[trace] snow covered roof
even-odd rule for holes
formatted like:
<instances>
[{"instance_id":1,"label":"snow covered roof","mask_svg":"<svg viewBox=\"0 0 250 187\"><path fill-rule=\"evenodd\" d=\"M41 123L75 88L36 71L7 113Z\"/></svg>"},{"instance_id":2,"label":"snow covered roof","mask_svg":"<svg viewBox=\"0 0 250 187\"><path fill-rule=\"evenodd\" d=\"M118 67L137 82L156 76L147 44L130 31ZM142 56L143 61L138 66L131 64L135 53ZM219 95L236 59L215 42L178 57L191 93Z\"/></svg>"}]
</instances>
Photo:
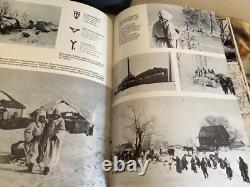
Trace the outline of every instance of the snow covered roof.
<instances>
[{"instance_id":1,"label":"snow covered roof","mask_svg":"<svg viewBox=\"0 0 250 187\"><path fill-rule=\"evenodd\" d=\"M229 135L224 126L222 125L218 125L216 126L207 126L201 127L199 134L199 138L210 138L219 137L217 136L222 137L229 137Z\"/></svg>"},{"instance_id":2,"label":"snow covered roof","mask_svg":"<svg viewBox=\"0 0 250 187\"><path fill-rule=\"evenodd\" d=\"M64 99L56 99L46 104L35 110L31 113L29 114L32 116L36 116L39 111L43 110L47 113L51 113L57 108L62 113L70 112L73 113L77 113L81 116L85 118L84 114L81 113L80 110L79 110L68 101Z\"/></svg>"},{"instance_id":3,"label":"snow covered roof","mask_svg":"<svg viewBox=\"0 0 250 187\"><path fill-rule=\"evenodd\" d=\"M21 109L25 109L26 107L24 105L17 101L5 92L4 91L0 91L0 110L4 108L4 109L9 108Z\"/></svg>"}]
</instances>

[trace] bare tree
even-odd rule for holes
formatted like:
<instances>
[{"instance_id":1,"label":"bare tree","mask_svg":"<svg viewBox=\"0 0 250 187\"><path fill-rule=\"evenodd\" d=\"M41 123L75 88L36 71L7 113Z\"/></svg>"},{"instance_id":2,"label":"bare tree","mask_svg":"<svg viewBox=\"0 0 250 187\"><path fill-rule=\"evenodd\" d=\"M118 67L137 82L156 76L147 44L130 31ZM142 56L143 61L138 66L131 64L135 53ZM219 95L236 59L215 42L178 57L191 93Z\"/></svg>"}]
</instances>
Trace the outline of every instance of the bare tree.
<instances>
[{"instance_id":1,"label":"bare tree","mask_svg":"<svg viewBox=\"0 0 250 187\"><path fill-rule=\"evenodd\" d=\"M196 41L195 36L194 36L189 32L191 31L185 31L181 33L181 41L183 41L189 50L190 49L196 49L198 47L199 43L197 42Z\"/></svg>"},{"instance_id":2,"label":"bare tree","mask_svg":"<svg viewBox=\"0 0 250 187\"><path fill-rule=\"evenodd\" d=\"M12 10L10 5L9 2L5 1L3 2L1 2L0 5L0 17L6 16L7 17L15 18L16 20L18 17L18 11L16 10Z\"/></svg>"},{"instance_id":3,"label":"bare tree","mask_svg":"<svg viewBox=\"0 0 250 187\"><path fill-rule=\"evenodd\" d=\"M10 9L10 6L8 2L6 1L5 1L1 3L0 6L0 17L5 16L9 13Z\"/></svg>"},{"instance_id":4,"label":"bare tree","mask_svg":"<svg viewBox=\"0 0 250 187\"><path fill-rule=\"evenodd\" d=\"M197 28L195 29L199 32L203 32L203 29L209 29L212 35L214 28L213 22L214 18L212 14L208 14L208 12L195 9L187 7L185 7L182 11L185 17L186 31L189 31L191 27L192 29Z\"/></svg>"},{"instance_id":5,"label":"bare tree","mask_svg":"<svg viewBox=\"0 0 250 187\"><path fill-rule=\"evenodd\" d=\"M189 7L185 7L182 11L183 11L184 16L185 14L186 21L185 19L186 27L186 31L189 31L191 26L193 27L198 25L200 21L200 11L195 9L193 9Z\"/></svg>"},{"instance_id":6,"label":"bare tree","mask_svg":"<svg viewBox=\"0 0 250 187\"><path fill-rule=\"evenodd\" d=\"M18 11L16 10L12 11L9 12L9 17L17 19L18 17Z\"/></svg>"},{"instance_id":7,"label":"bare tree","mask_svg":"<svg viewBox=\"0 0 250 187\"><path fill-rule=\"evenodd\" d=\"M24 11L21 15L21 20L23 24L27 24L29 20L29 15L25 12Z\"/></svg>"},{"instance_id":8,"label":"bare tree","mask_svg":"<svg viewBox=\"0 0 250 187\"><path fill-rule=\"evenodd\" d=\"M143 147L143 145L145 145L151 142L151 138L154 133L153 131L152 124L154 120L155 119L151 117L150 119L146 113L146 108L142 106L142 107L135 104L132 104L127 106L128 110L127 114L124 115L124 119L125 117L129 122L129 123L125 128L129 129L132 133L132 140L130 137L130 142L133 142L135 149L135 159L139 158L140 155Z\"/></svg>"}]
</instances>

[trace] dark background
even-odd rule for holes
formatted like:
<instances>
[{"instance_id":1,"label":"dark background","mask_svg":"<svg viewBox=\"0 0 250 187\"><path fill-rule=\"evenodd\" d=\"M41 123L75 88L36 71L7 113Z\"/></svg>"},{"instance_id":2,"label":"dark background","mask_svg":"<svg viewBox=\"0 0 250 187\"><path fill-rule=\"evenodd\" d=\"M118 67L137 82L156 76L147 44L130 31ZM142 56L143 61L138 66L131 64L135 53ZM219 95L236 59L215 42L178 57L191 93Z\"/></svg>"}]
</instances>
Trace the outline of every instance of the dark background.
<instances>
[{"instance_id":1,"label":"dark background","mask_svg":"<svg viewBox=\"0 0 250 187\"><path fill-rule=\"evenodd\" d=\"M89 5L94 7L106 13L115 14L117 14L123 10L129 7L131 2L131 0L72 0L74 1Z\"/></svg>"}]
</instances>

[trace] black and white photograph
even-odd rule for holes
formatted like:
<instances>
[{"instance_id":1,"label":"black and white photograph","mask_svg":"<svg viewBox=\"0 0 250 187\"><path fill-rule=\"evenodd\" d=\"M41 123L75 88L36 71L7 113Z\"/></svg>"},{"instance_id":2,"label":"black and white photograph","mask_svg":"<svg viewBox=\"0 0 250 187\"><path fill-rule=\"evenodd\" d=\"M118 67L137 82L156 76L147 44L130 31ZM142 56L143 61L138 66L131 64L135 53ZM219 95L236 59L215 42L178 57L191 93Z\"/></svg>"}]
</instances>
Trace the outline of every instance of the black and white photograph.
<instances>
[{"instance_id":1,"label":"black and white photograph","mask_svg":"<svg viewBox=\"0 0 250 187\"><path fill-rule=\"evenodd\" d=\"M26 45L36 47L50 48L54 48L56 43L57 36L59 24L61 13L61 8L59 7L53 6L34 3L25 2L12 0L0 0L0 42L4 43L22 45Z\"/></svg>"},{"instance_id":2,"label":"black and white photograph","mask_svg":"<svg viewBox=\"0 0 250 187\"><path fill-rule=\"evenodd\" d=\"M228 62L236 62L238 61L236 52L234 40L232 34L232 32L230 28L230 23L229 19L224 17L218 17L220 16L216 17L217 23L220 29L220 34L222 43L223 43L225 54L226 57Z\"/></svg>"},{"instance_id":3,"label":"black and white photograph","mask_svg":"<svg viewBox=\"0 0 250 187\"><path fill-rule=\"evenodd\" d=\"M189 7L183 7L171 5L157 4L148 4L147 7L149 30L150 44L151 48L174 48L194 50L202 51L207 52L219 53L224 54L223 47L220 37L220 30L216 19L214 14L210 12L193 9Z\"/></svg>"},{"instance_id":4,"label":"black and white photograph","mask_svg":"<svg viewBox=\"0 0 250 187\"><path fill-rule=\"evenodd\" d=\"M249 155L250 151L249 142L236 100L225 100L201 98L183 97L168 97L153 97L128 101L118 105L113 110L113 127L114 133L112 137L113 143L113 153L121 160L127 161L132 159L145 161L150 160L148 168L144 176L140 176L135 172L130 172L126 171L114 173L113 182L115 186L135 186L137 187L162 186L163 183L166 186L182 187L205 186L203 187L218 186L225 186L229 187L242 186L240 187L249 186L249 178L248 167L250 163L250 159Z\"/></svg>"},{"instance_id":5,"label":"black and white photograph","mask_svg":"<svg viewBox=\"0 0 250 187\"><path fill-rule=\"evenodd\" d=\"M100 84L90 80L69 76L31 71L5 69L1 68L0 73L1 80L0 87L0 175L1 186L44 186L106 186L108 181L108 174L103 172L101 166L102 160L107 159L110 152L109 148L110 138L110 118L109 118L111 90Z\"/></svg>"},{"instance_id":6,"label":"black and white photograph","mask_svg":"<svg viewBox=\"0 0 250 187\"><path fill-rule=\"evenodd\" d=\"M229 73L227 64L226 59L222 58L212 57L200 55L178 53L177 56L181 86L183 91L201 92L208 93L220 94L231 95L235 95L235 89L231 78Z\"/></svg>"},{"instance_id":7,"label":"black and white photograph","mask_svg":"<svg viewBox=\"0 0 250 187\"><path fill-rule=\"evenodd\" d=\"M171 54L167 52L163 53L149 53L137 55L125 58L116 64L113 70L113 87L114 89L113 94L117 97L128 95L135 93L147 91L161 91L159 90L171 91L175 90L175 85L173 67L172 63Z\"/></svg>"}]
</instances>

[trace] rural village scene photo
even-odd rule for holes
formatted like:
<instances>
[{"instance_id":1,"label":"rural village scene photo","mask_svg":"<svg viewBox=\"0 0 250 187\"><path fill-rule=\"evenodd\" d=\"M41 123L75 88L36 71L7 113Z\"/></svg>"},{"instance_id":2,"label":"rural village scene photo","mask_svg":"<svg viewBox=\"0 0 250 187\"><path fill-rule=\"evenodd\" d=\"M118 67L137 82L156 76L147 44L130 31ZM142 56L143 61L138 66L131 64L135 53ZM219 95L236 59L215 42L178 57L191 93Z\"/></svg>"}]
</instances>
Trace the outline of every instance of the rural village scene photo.
<instances>
[{"instance_id":1,"label":"rural village scene photo","mask_svg":"<svg viewBox=\"0 0 250 187\"><path fill-rule=\"evenodd\" d=\"M133 94L140 92L151 91L157 91L164 90L171 91L175 90L174 74L172 65L171 54L169 53L149 53L145 54L142 54L126 58L122 60L116 64L113 70L113 87L114 89L113 93L115 98L128 95Z\"/></svg>"},{"instance_id":2,"label":"rural village scene photo","mask_svg":"<svg viewBox=\"0 0 250 187\"><path fill-rule=\"evenodd\" d=\"M32 3L10 0L0 0L0 42L5 43L14 44L29 45L35 47L53 48L55 47L58 30L59 23L61 14L61 8L53 6Z\"/></svg>"},{"instance_id":3,"label":"rural village scene photo","mask_svg":"<svg viewBox=\"0 0 250 187\"><path fill-rule=\"evenodd\" d=\"M192 91L210 93L215 93L229 95L235 95L235 90L232 79L228 71L228 66L225 58L218 58L199 55L186 54L182 53L178 53L177 58L180 78L182 90L187 91Z\"/></svg>"},{"instance_id":4,"label":"rural village scene photo","mask_svg":"<svg viewBox=\"0 0 250 187\"><path fill-rule=\"evenodd\" d=\"M221 40L223 45L226 58L228 62L235 62L239 59L237 59L237 54L235 46L234 38L233 37L232 30L230 28L230 22L229 18L223 17L221 17L217 16L216 19L218 25L220 29L220 34Z\"/></svg>"},{"instance_id":5,"label":"rural village scene photo","mask_svg":"<svg viewBox=\"0 0 250 187\"><path fill-rule=\"evenodd\" d=\"M151 4L147 5L149 32L151 40L150 41L150 46L153 48L174 48L194 50L209 52L220 53L224 53L222 44L220 36L221 32L214 14L209 12L190 8L171 5L157 4Z\"/></svg>"},{"instance_id":6,"label":"rural village scene photo","mask_svg":"<svg viewBox=\"0 0 250 187\"><path fill-rule=\"evenodd\" d=\"M241 117L238 105L236 100L215 99L186 97L173 97L161 96L163 97L146 98L128 101L115 106L113 110L113 129L116 133L112 135L113 145L113 155L115 155L121 160L127 161L131 159L139 159L143 161L150 160L149 166L145 175L140 177L137 172L130 172L126 171L113 173L113 184L119 186L160 186L164 184L167 186L184 186L188 187L199 186L210 187L215 185L214 181L216 181L216 186L226 186L230 187L241 186L249 186L249 180L248 167L250 163L249 152L250 154L249 140L246 133L246 129Z\"/></svg>"},{"instance_id":7,"label":"rural village scene photo","mask_svg":"<svg viewBox=\"0 0 250 187\"><path fill-rule=\"evenodd\" d=\"M102 172L101 165L103 159L109 158L110 134L109 136L110 124L110 120L109 116L111 91L104 86L89 80L69 76L31 71L5 69L3 67L0 71L1 80L0 85L0 174L1 186L30 186L65 186L107 186L107 173Z\"/></svg>"}]
</instances>

